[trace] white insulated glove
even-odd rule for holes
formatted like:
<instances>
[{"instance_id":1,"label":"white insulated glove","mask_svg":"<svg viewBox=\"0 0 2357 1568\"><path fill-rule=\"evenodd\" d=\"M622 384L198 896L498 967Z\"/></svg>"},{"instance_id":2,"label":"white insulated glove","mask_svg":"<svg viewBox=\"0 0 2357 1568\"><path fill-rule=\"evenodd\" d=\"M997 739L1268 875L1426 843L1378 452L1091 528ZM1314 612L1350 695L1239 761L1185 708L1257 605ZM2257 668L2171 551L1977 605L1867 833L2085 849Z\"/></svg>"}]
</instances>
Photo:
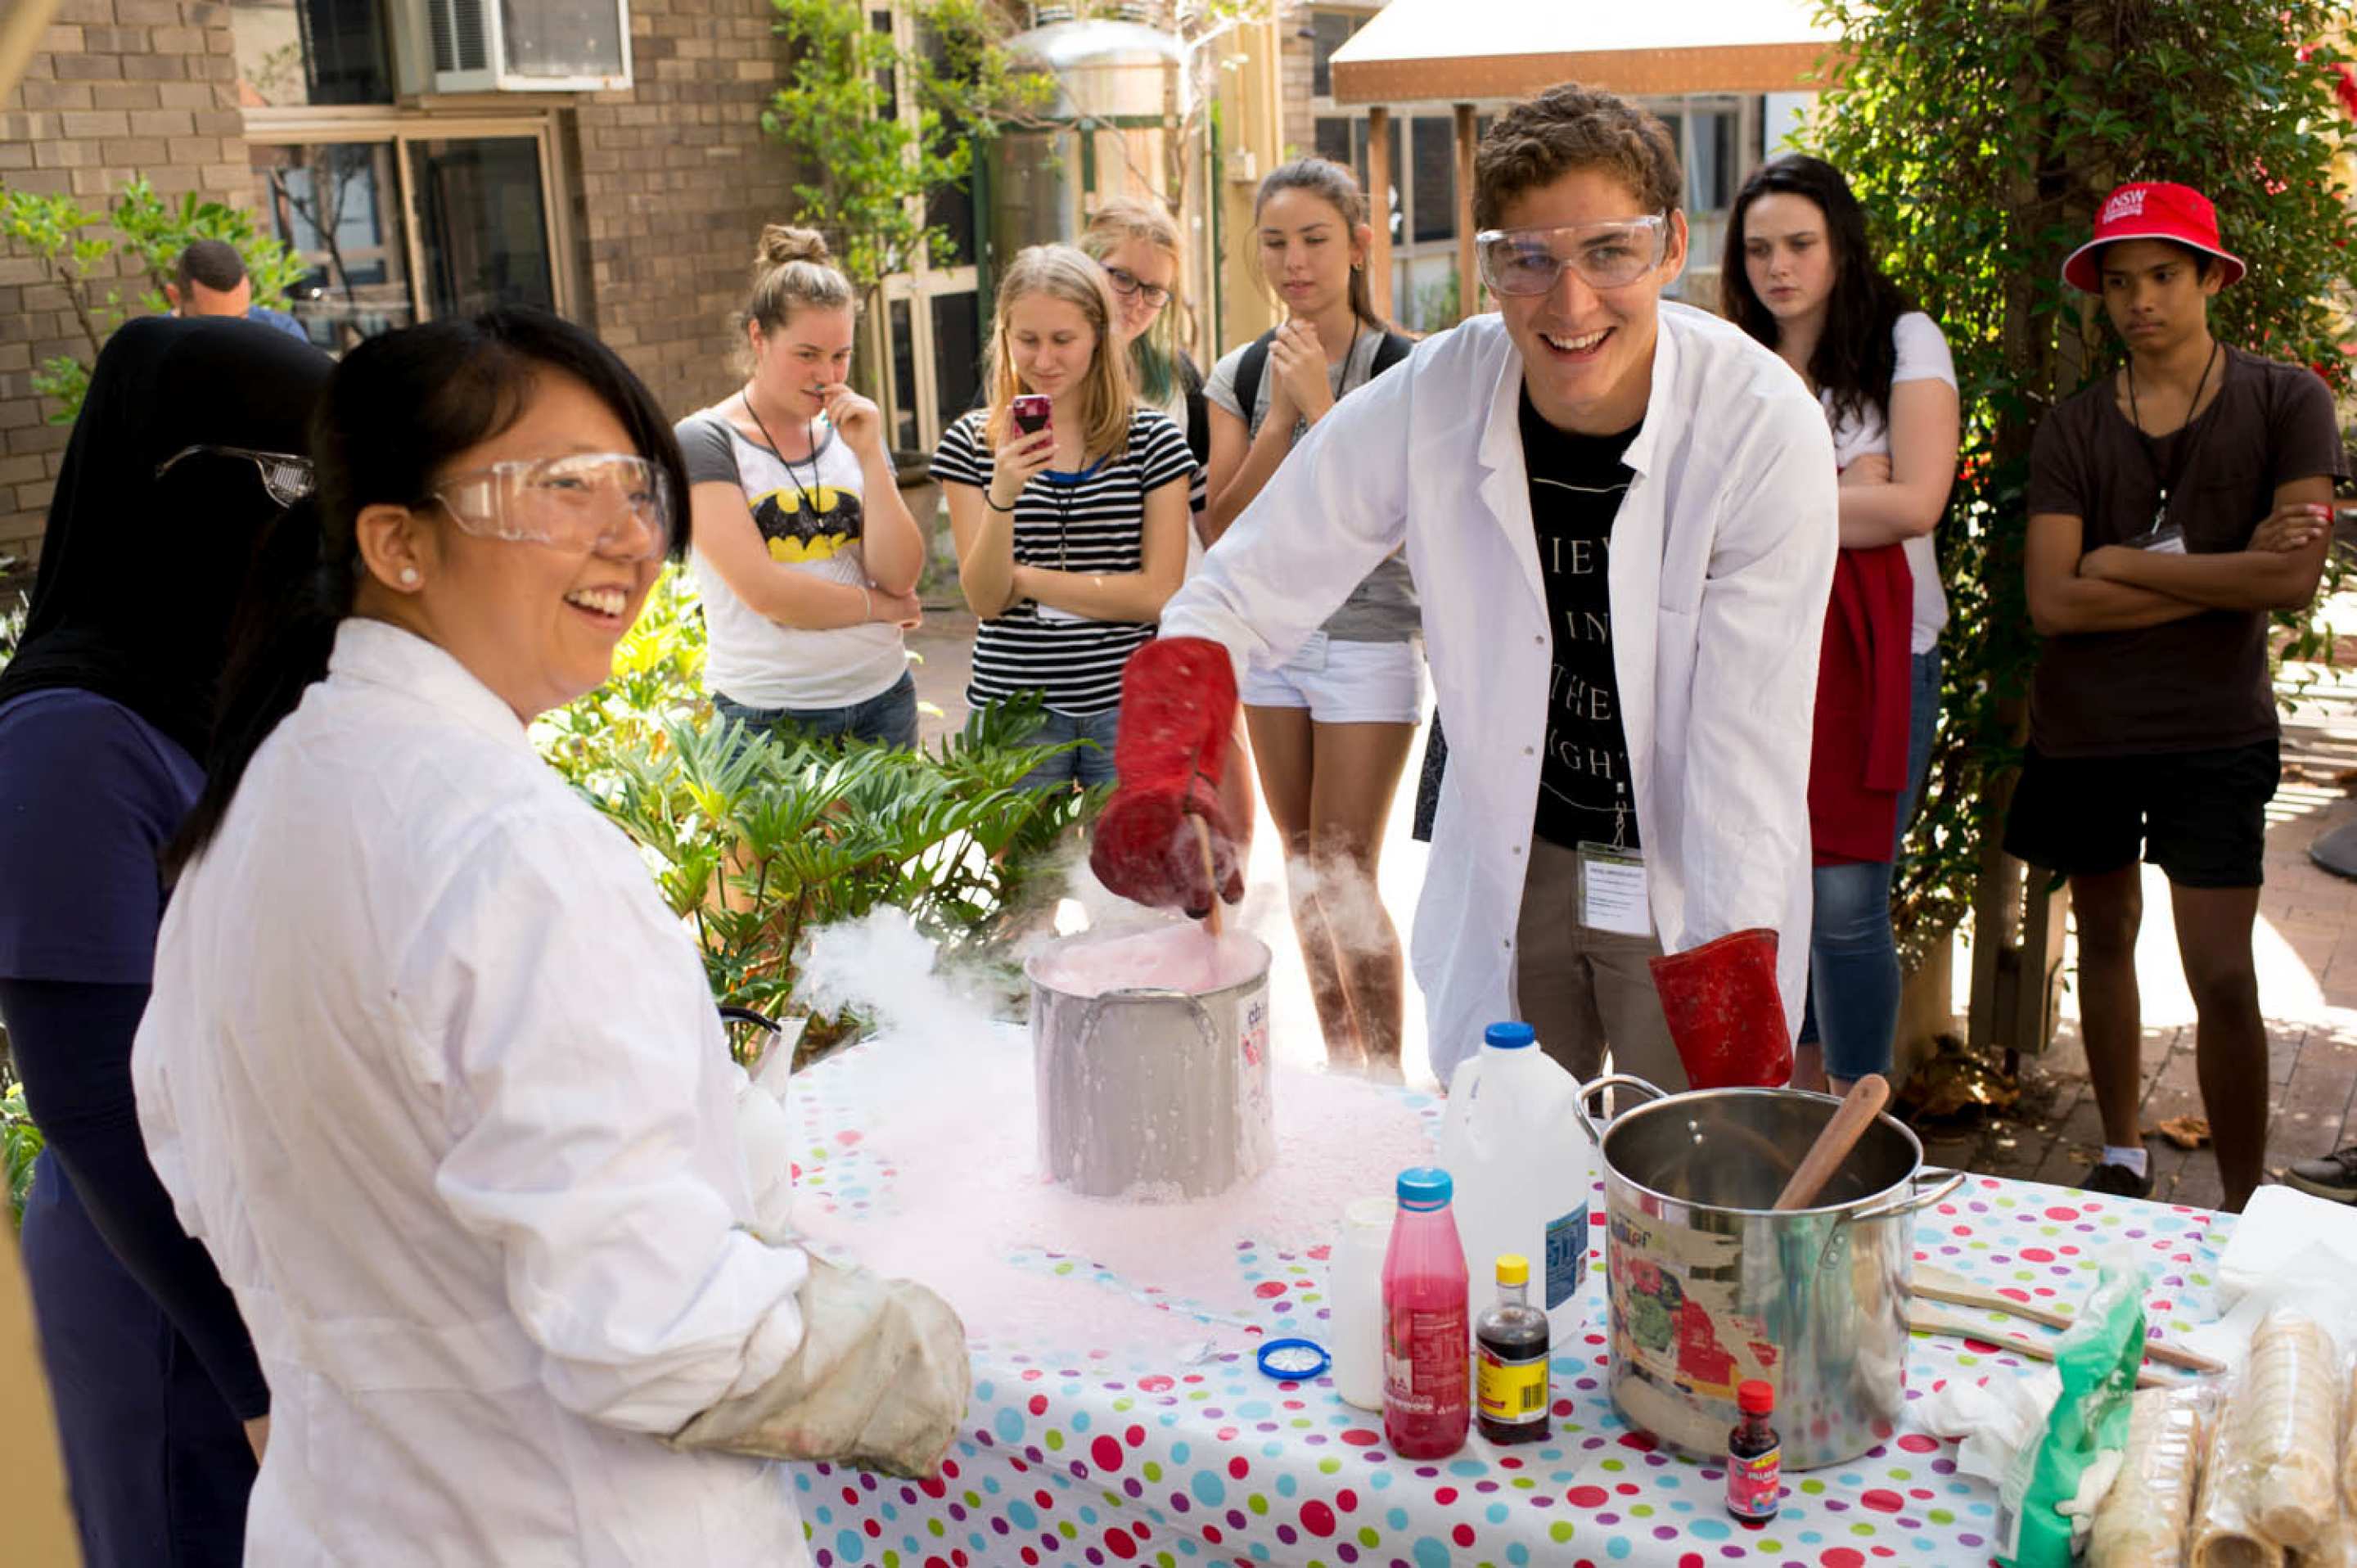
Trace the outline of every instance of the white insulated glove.
<instances>
[{"instance_id":1,"label":"white insulated glove","mask_svg":"<svg viewBox=\"0 0 2357 1568\"><path fill-rule=\"evenodd\" d=\"M766 1384L704 1411L668 1440L678 1449L716 1449L776 1459L841 1462L912 1479L931 1476L947 1452L966 1411L971 1374L963 1325L946 1303L923 1285L810 1258L810 1276L798 1295L805 1329L802 1346Z\"/></svg>"}]
</instances>

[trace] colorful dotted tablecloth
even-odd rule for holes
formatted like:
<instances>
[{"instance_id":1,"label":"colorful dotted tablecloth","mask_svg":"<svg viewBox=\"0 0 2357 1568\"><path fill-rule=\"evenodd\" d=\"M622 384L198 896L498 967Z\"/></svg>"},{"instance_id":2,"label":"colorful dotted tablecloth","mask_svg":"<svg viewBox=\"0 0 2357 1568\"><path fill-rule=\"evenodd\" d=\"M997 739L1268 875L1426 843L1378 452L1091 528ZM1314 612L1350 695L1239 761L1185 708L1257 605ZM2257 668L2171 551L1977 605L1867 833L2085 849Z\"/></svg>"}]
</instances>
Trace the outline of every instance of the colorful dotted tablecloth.
<instances>
[{"instance_id":1,"label":"colorful dotted tablecloth","mask_svg":"<svg viewBox=\"0 0 2357 1568\"><path fill-rule=\"evenodd\" d=\"M1272 1381L1247 1354L1201 1355L1199 1319L1176 1310L1164 1364L1091 1349L976 1343L968 1423L936 1479L913 1484L827 1464L790 1467L817 1564L920 1568L1079 1563L1370 1565L1375 1568L1480 1568L1484 1565L1812 1568L1978 1568L1993 1560L1998 1509L1990 1486L1955 1474L1953 1444L1908 1429L1852 1464L1787 1477L1781 1514L1764 1528L1739 1526L1725 1513L1722 1467L1661 1449L1620 1417L1606 1394L1601 1256L1589 1269L1590 1332L1555 1349L1552 1440L1506 1450L1474 1437L1455 1457L1433 1464L1399 1459L1383 1444L1380 1417L1340 1402L1328 1380ZM2212 1276L2231 1218L1978 1176L1920 1219L1917 1257L2013 1294L2076 1303L2092 1285L2099 1253L2130 1248L2148 1272L2151 1331L2174 1337L2212 1318ZM1270 1335L1321 1333L1324 1248L1279 1251L1237 1238L1237 1290L1223 1281L1185 1282L1193 1310L1260 1321ZM794 1100L807 1136L804 1177L824 1188L831 1162L848 1161L861 1181L857 1141L840 1138L848 1107L871 1115L858 1085L871 1047L823 1063ZM1990 1343L1917 1336L1908 1369L1910 1402L1945 1379L2021 1369L2028 1362ZM1040 1249L1015 1264L1090 1278L1092 1265Z\"/></svg>"}]
</instances>

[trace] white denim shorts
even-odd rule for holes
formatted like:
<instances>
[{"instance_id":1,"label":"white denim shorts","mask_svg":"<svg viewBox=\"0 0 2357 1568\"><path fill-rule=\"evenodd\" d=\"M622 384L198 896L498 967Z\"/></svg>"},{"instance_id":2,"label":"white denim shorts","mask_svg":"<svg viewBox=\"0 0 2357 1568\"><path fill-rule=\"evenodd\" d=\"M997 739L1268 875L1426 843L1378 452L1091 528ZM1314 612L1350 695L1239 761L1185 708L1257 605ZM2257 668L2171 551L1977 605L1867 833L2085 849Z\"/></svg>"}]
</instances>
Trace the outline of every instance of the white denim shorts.
<instances>
[{"instance_id":1,"label":"white denim shorts","mask_svg":"<svg viewBox=\"0 0 2357 1568\"><path fill-rule=\"evenodd\" d=\"M1249 706L1307 709L1314 722L1327 724L1372 723L1415 725L1421 721L1426 673L1421 650L1413 641L1369 642L1337 640L1317 632L1285 665L1272 671L1249 668L1240 688L1241 702Z\"/></svg>"}]
</instances>

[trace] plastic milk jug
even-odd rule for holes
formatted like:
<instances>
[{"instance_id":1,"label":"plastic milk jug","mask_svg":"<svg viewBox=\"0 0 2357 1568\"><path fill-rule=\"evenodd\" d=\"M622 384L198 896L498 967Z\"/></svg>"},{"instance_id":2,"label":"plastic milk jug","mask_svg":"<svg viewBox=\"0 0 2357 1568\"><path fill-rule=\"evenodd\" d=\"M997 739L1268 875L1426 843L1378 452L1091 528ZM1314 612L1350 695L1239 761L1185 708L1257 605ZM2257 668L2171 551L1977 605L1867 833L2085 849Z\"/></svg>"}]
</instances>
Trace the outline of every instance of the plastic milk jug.
<instances>
[{"instance_id":1,"label":"plastic milk jug","mask_svg":"<svg viewBox=\"0 0 2357 1568\"><path fill-rule=\"evenodd\" d=\"M1478 1053L1461 1064L1451 1080L1438 1159L1455 1180L1454 1216L1470 1273L1488 1280L1500 1254L1520 1254L1531 1261L1530 1301L1546 1310L1555 1344L1569 1343L1572 1331L1587 1326L1581 1297L1587 1280L1593 1151L1573 1117L1578 1080L1537 1047L1534 1030L1525 1023L1491 1025Z\"/></svg>"}]
</instances>

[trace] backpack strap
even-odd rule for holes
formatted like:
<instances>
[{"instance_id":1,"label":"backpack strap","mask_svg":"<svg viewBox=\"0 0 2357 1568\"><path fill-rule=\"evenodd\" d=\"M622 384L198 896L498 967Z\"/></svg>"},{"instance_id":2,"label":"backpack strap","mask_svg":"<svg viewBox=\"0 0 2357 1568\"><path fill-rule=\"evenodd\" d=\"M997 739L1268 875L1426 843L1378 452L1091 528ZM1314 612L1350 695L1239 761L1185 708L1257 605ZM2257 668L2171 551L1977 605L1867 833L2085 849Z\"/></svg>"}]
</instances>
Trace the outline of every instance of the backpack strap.
<instances>
[{"instance_id":1,"label":"backpack strap","mask_svg":"<svg viewBox=\"0 0 2357 1568\"><path fill-rule=\"evenodd\" d=\"M1250 428L1275 332L1273 328L1247 347L1239 363L1234 385L1238 405L1243 410L1246 425Z\"/></svg>"},{"instance_id":2,"label":"backpack strap","mask_svg":"<svg viewBox=\"0 0 2357 1568\"><path fill-rule=\"evenodd\" d=\"M1250 344L1238 366L1234 387L1239 405L1247 411L1247 422L1256 402L1260 382L1264 376L1275 328ZM1371 380L1405 360L1415 348L1415 340L1396 331L1386 331L1374 355L1369 374Z\"/></svg>"},{"instance_id":3,"label":"backpack strap","mask_svg":"<svg viewBox=\"0 0 2357 1568\"><path fill-rule=\"evenodd\" d=\"M1187 442L1200 471L1207 468L1210 445L1210 428L1203 375L1192 360L1181 350L1178 367L1187 420Z\"/></svg>"}]
</instances>

